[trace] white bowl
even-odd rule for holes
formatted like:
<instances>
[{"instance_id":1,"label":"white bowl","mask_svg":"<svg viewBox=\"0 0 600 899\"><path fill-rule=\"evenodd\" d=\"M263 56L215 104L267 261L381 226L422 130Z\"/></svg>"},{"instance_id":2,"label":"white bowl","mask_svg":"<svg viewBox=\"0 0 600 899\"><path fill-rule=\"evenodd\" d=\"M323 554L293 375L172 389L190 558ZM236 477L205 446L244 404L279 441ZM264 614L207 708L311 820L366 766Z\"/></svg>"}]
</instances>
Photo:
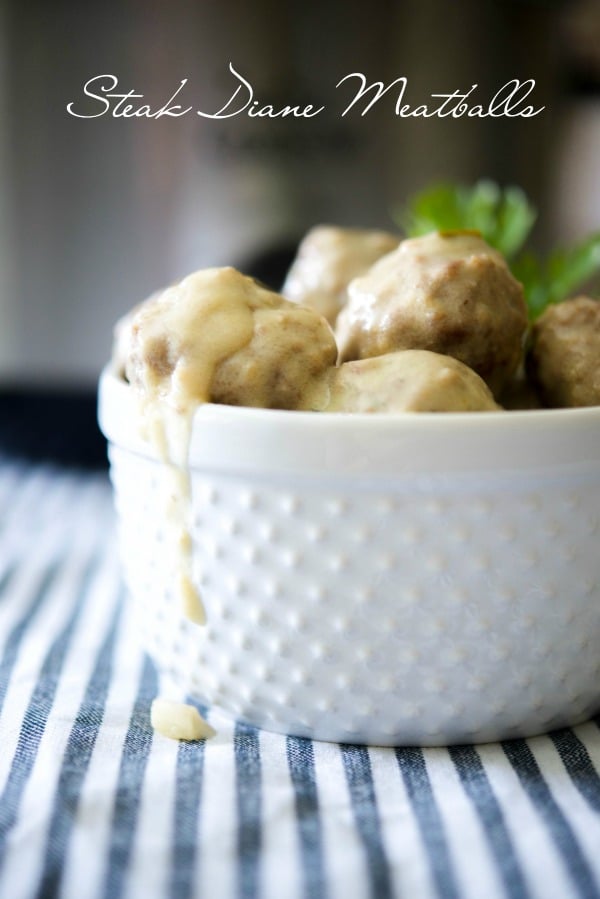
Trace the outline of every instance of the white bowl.
<instances>
[{"instance_id":1,"label":"white bowl","mask_svg":"<svg viewBox=\"0 0 600 899\"><path fill-rule=\"evenodd\" d=\"M383 415L318 414L205 405L195 415L190 451L193 516L193 573L206 608L207 624L203 628L184 619L165 581L164 512L165 467L137 434L135 399L129 386L107 369L100 380L100 422L107 438L120 527L122 557L129 590L139 610L143 643L161 672L194 698L266 729L327 740L386 745L435 745L526 736L583 720L600 708L600 408L522 412Z\"/></svg>"}]
</instances>

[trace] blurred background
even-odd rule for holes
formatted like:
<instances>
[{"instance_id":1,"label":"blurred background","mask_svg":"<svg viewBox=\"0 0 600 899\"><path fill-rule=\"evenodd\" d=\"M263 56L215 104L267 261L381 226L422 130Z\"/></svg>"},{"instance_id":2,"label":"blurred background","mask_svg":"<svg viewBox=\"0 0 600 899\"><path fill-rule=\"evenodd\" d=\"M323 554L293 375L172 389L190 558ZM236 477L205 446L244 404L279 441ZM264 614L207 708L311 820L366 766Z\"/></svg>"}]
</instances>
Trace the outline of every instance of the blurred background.
<instances>
[{"instance_id":1,"label":"blurred background","mask_svg":"<svg viewBox=\"0 0 600 899\"><path fill-rule=\"evenodd\" d=\"M178 2L130 0L117 5L5 0L0 10L0 449L86 465L104 464L104 447L95 427L95 385L101 367L109 357L114 320L154 290L201 266L232 264L278 287L302 233L317 222L391 228L393 209L432 180L453 179L469 183L485 176L524 188L540 211L534 239L540 249L600 228L600 3L596 0L565 2L475 0L453 3L442 0L306 3ZM403 74L408 78L407 99L415 105L438 93L479 85L478 97L489 98L510 78L536 78L535 105L547 108L534 119L396 119L393 100L380 102L367 116L341 115L343 96L334 88L340 78L354 70L386 83ZM65 111L68 102L82 102L84 83L94 75L114 73L122 91L136 89L153 108L161 107L185 77L189 80L181 102L214 112L230 97L235 83L228 69L229 61L250 80L261 103L326 105L326 111L313 119L253 119L243 114L220 122L190 115L177 119L74 118Z\"/></svg>"}]
</instances>

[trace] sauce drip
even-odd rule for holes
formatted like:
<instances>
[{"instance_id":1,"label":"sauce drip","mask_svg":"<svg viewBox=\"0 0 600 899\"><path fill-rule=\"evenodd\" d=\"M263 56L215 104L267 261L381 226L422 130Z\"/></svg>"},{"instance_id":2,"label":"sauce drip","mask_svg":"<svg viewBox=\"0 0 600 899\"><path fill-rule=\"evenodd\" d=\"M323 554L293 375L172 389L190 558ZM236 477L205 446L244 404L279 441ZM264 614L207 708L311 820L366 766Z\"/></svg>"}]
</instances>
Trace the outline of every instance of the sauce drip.
<instances>
[{"instance_id":1,"label":"sauce drip","mask_svg":"<svg viewBox=\"0 0 600 899\"><path fill-rule=\"evenodd\" d=\"M205 270L193 274L140 307L132 322L131 348L126 373L138 392L143 436L153 445L162 461L168 466L165 536L171 571L171 582L177 591L181 610L185 617L197 624L204 624L206 619L202 601L192 576L191 489L188 467L188 457L194 411L200 403L209 402L212 379L219 364L245 347L253 336L253 318L247 295L249 288L255 284L231 268Z\"/></svg>"}]
</instances>

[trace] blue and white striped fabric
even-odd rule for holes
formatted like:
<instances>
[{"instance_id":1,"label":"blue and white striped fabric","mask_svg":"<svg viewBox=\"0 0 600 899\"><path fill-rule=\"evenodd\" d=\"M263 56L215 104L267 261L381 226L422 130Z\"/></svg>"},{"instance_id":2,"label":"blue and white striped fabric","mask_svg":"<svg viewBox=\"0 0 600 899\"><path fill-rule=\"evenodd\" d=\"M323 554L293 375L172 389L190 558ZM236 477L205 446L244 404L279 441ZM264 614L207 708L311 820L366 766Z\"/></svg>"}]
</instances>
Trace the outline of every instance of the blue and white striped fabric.
<instances>
[{"instance_id":1,"label":"blue and white striped fabric","mask_svg":"<svg viewBox=\"0 0 600 899\"><path fill-rule=\"evenodd\" d=\"M110 492L105 478L25 468L5 462L0 469L0 898L38 897L168 899L262 897L273 899L385 899L389 897L460 899L600 897L600 729L598 721L527 741L448 749L374 749L318 743L261 732L208 711L219 736L205 744L177 744L151 733L148 708L158 686L152 666L134 646L118 568Z\"/></svg>"}]
</instances>

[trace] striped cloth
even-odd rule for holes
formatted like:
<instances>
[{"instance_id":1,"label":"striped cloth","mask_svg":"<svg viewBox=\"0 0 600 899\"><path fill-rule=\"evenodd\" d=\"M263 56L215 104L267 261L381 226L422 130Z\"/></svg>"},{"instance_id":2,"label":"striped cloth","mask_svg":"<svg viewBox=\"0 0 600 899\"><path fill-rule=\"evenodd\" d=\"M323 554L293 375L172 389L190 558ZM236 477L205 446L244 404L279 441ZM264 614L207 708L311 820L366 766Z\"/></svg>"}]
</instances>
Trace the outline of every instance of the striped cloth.
<instances>
[{"instance_id":1,"label":"striped cloth","mask_svg":"<svg viewBox=\"0 0 600 899\"><path fill-rule=\"evenodd\" d=\"M178 744L151 733L148 709L158 684L150 661L135 649L118 569L110 491L105 476L71 474L3 462L0 471L0 898L34 897L184 899L191 897L271 897L275 899L385 899L389 897L460 899L600 897L600 727L598 721L530 740L446 749L379 749L319 743L262 732L207 710L219 736L205 744Z\"/></svg>"}]
</instances>

